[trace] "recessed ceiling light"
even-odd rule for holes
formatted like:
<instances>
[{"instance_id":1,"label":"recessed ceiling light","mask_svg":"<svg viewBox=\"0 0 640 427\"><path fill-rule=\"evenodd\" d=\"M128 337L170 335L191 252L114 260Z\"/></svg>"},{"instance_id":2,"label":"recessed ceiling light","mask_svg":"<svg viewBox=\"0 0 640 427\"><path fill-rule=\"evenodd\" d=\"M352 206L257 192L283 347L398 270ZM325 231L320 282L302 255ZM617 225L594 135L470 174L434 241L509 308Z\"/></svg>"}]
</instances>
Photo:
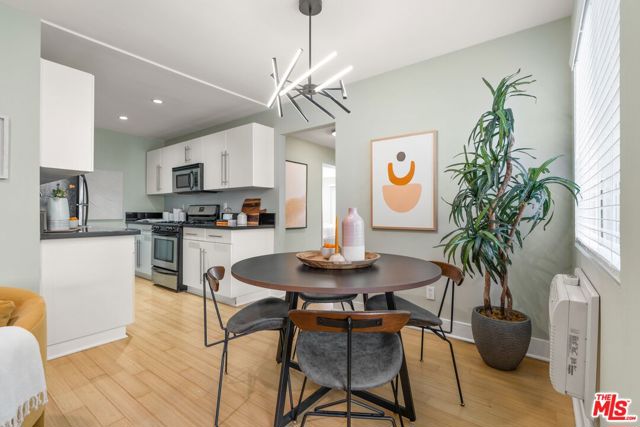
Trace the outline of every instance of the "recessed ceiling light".
<instances>
[{"instance_id":1,"label":"recessed ceiling light","mask_svg":"<svg viewBox=\"0 0 640 427\"><path fill-rule=\"evenodd\" d=\"M334 138L336 135L336 130L334 130L336 129L332 130L331 134Z\"/></svg>"},{"instance_id":2,"label":"recessed ceiling light","mask_svg":"<svg viewBox=\"0 0 640 427\"><path fill-rule=\"evenodd\" d=\"M152 100L153 103L158 104L163 104L163 100L156 98Z\"/></svg>"},{"instance_id":3,"label":"recessed ceiling light","mask_svg":"<svg viewBox=\"0 0 640 427\"><path fill-rule=\"evenodd\" d=\"M128 116L122 115L118 117L120 118L119 119L123 121L124 121L128 120Z\"/></svg>"}]
</instances>

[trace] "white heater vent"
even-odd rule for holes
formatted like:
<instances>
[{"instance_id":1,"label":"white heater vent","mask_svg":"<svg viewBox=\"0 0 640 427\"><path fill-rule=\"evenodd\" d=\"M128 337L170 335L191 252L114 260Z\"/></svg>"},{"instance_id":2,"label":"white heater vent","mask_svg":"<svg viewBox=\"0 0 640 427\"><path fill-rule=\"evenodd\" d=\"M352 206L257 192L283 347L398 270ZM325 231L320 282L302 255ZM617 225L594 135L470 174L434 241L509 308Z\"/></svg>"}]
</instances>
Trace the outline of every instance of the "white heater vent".
<instances>
[{"instance_id":1,"label":"white heater vent","mask_svg":"<svg viewBox=\"0 0 640 427\"><path fill-rule=\"evenodd\" d=\"M550 377L554 389L560 393L569 395L581 402L576 402L584 415L584 408L590 408L596 389L597 352L598 340L599 295L581 270L576 268L575 275L556 275L552 281L549 302L550 330Z\"/></svg>"}]
</instances>

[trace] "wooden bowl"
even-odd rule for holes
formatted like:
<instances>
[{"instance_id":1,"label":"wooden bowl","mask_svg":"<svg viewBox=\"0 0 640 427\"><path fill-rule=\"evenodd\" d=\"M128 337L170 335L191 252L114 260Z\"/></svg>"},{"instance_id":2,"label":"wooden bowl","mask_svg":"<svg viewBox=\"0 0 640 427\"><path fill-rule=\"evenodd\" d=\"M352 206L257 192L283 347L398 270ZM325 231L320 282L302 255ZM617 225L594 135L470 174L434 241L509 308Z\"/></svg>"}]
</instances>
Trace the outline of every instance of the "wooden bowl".
<instances>
[{"instance_id":1,"label":"wooden bowl","mask_svg":"<svg viewBox=\"0 0 640 427\"><path fill-rule=\"evenodd\" d=\"M365 259L366 260L342 263L333 263L323 257L320 251L304 251L296 254L296 257L304 264L310 267L314 268L330 270L337 270L356 269L369 267L378 260L381 256L380 254L372 252L365 252Z\"/></svg>"}]
</instances>

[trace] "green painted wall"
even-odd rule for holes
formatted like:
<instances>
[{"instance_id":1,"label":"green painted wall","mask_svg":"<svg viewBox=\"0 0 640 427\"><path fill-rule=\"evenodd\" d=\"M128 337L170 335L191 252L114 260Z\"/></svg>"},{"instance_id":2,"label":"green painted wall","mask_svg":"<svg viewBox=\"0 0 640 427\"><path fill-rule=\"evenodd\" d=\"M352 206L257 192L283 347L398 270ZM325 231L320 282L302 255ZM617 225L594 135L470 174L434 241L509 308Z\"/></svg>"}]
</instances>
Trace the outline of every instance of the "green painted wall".
<instances>
[{"instance_id":1,"label":"green painted wall","mask_svg":"<svg viewBox=\"0 0 640 427\"><path fill-rule=\"evenodd\" d=\"M552 173L572 177L572 104L569 62L571 21L567 18L350 84L348 104L353 110L350 116L335 109L338 213L342 214L350 207L357 207L366 223L370 224L369 177L369 143L374 138L434 129L439 131L438 156L439 198L452 199L457 188L442 172L461 150L478 115L489 107L491 98L480 77L494 81L520 68L535 75L538 81L532 89L538 97L537 103L517 100L512 103L516 117L516 128L519 146L535 147L538 158L564 155L554 165ZM538 231L527 241L526 249L515 258L511 276L513 286L515 307L533 316L533 337L548 339L548 293L553 274L571 271L573 263L573 206L570 197L558 191L556 215L553 222L546 232ZM276 128L276 189L269 193L281 213L284 206L284 179L285 135L300 130L327 125L335 121L311 106L303 105L311 120L306 124L287 102L283 119L272 110L171 140L169 144L254 121ZM369 250L417 256L427 259L442 259L442 250L436 247L450 227L447 223L448 209L444 203L439 203L439 232L404 232L367 229L366 243ZM469 323L472 307L481 304L482 287L479 280L468 279L456 295L456 321ZM436 310L435 304L427 300L424 289L403 293L415 303ZM276 236L276 250L284 250L287 242L283 219L280 215Z\"/></svg>"},{"instance_id":2,"label":"green painted wall","mask_svg":"<svg viewBox=\"0 0 640 427\"><path fill-rule=\"evenodd\" d=\"M640 19L640 3L636 0L622 0L620 16L620 109L621 185L620 189L621 219L620 229L621 241L621 268L619 281L613 279L587 251L576 249L576 264L583 269L600 295L600 343L599 366L599 390L619 392L623 398L632 399L631 413L640 415L640 367L637 361L637 355L640 350L640 343L638 339L640 288L638 281L640 270L638 259L640 252L640 229L637 218L640 207L637 184L640 180L638 161L640 157L640 84L637 79L640 74L640 51L637 46L640 39L640 28L637 23Z\"/></svg>"},{"instance_id":3,"label":"green painted wall","mask_svg":"<svg viewBox=\"0 0 640 427\"><path fill-rule=\"evenodd\" d=\"M104 129L96 129L94 141L94 168L98 170L122 171L124 175L124 211L162 211L164 206L164 198L160 196L146 196L146 152L162 145L161 141L138 137ZM96 224L114 223L114 221L91 221Z\"/></svg>"},{"instance_id":4,"label":"green painted wall","mask_svg":"<svg viewBox=\"0 0 640 427\"><path fill-rule=\"evenodd\" d=\"M38 291L40 272L39 207L39 137L40 41L40 22L38 18L20 12L0 3L0 115L10 117L10 175L8 180L0 180L0 225L0 286L20 287Z\"/></svg>"},{"instance_id":5,"label":"green painted wall","mask_svg":"<svg viewBox=\"0 0 640 427\"><path fill-rule=\"evenodd\" d=\"M301 229L290 229L285 231L284 251L298 251L311 250L320 248L322 241L322 164L335 164L335 151L330 148L291 137L286 137L285 159L307 164L307 228Z\"/></svg>"}]
</instances>

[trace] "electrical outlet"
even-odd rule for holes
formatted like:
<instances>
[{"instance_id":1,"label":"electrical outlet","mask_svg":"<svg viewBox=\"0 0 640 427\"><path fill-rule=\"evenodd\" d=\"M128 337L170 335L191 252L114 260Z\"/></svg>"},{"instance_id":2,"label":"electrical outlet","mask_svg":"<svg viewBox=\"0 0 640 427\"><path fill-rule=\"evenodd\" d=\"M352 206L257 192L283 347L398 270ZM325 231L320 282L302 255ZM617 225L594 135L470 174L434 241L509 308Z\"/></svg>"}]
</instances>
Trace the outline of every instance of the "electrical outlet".
<instances>
[{"instance_id":1,"label":"electrical outlet","mask_svg":"<svg viewBox=\"0 0 640 427\"><path fill-rule=\"evenodd\" d=\"M436 299L435 292L435 287L432 285L426 287L426 298L429 300L434 300Z\"/></svg>"}]
</instances>

